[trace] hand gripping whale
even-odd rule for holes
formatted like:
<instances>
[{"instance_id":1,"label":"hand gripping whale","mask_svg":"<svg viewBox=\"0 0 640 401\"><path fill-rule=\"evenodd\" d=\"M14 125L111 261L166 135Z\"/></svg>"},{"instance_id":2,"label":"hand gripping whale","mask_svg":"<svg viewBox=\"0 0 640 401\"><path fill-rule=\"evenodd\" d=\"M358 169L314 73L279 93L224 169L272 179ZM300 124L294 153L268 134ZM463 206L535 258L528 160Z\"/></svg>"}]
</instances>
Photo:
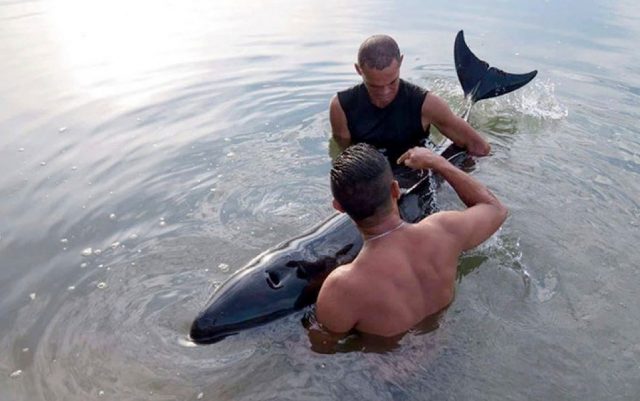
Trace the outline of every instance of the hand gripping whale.
<instances>
[{"instance_id":1,"label":"hand gripping whale","mask_svg":"<svg viewBox=\"0 0 640 401\"><path fill-rule=\"evenodd\" d=\"M314 303L324 279L336 267L350 262L356 257L363 245L363 240L353 221L345 214L335 214L312 230L264 252L256 257L230 277L213 295L204 309L191 325L190 336L195 343L213 343L242 330L274 320ZM537 71L521 74L511 74L490 66L475 56L465 43L462 30L455 39L454 56L457 74L469 103L463 117L467 119L473 104L477 101L505 94L524 86L536 76ZM428 173L404 193L398 201L399 210L403 219L409 222L416 222L436 211L431 180ZM433 150L457 164L466 158L463 150L447 140Z\"/></svg>"}]
</instances>

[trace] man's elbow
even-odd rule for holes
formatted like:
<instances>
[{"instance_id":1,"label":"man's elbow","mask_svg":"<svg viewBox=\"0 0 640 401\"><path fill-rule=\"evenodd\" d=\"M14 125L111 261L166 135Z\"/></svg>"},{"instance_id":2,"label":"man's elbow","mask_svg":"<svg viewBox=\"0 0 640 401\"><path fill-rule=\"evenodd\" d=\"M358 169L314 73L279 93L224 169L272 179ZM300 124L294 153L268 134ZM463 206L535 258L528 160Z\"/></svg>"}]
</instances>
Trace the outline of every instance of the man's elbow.
<instances>
[{"instance_id":1,"label":"man's elbow","mask_svg":"<svg viewBox=\"0 0 640 401\"><path fill-rule=\"evenodd\" d=\"M480 157L487 156L491 153L491 147L489 143L485 140L480 137L466 148L472 155Z\"/></svg>"},{"instance_id":2,"label":"man's elbow","mask_svg":"<svg viewBox=\"0 0 640 401\"><path fill-rule=\"evenodd\" d=\"M505 222L508 216L509 212L508 208L499 201L497 201L497 205L494 206L497 208L497 214L500 226Z\"/></svg>"},{"instance_id":3,"label":"man's elbow","mask_svg":"<svg viewBox=\"0 0 640 401\"><path fill-rule=\"evenodd\" d=\"M509 212L508 208L492 193L489 192L489 196L484 203L489 207L488 212L491 217L491 220L496 223L496 229L500 227L506 220L508 216Z\"/></svg>"},{"instance_id":4,"label":"man's elbow","mask_svg":"<svg viewBox=\"0 0 640 401\"><path fill-rule=\"evenodd\" d=\"M482 143L481 150L479 156L487 156L490 154L491 150L491 146L487 141L483 140L483 145Z\"/></svg>"}]
</instances>

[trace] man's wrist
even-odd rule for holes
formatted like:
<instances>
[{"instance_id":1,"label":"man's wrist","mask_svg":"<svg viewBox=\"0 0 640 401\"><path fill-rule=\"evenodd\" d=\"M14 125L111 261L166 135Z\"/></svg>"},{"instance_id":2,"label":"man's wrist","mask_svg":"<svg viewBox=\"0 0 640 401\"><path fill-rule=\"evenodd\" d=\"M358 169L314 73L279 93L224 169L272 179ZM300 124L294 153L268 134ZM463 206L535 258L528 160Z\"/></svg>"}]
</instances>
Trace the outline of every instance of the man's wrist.
<instances>
[{"instance_id":1,"label":"man's wrist","mask_svg":"<svg viewBox=\"0 0 640 401\"><path fill-rule=\"evenodd\" d=\"M437 171L435 172L440 172L450 166L451 166L450 162L442 156L438 155L437 160L437 162L432 165L431 169Z\"/></svg>"}]
</instances>

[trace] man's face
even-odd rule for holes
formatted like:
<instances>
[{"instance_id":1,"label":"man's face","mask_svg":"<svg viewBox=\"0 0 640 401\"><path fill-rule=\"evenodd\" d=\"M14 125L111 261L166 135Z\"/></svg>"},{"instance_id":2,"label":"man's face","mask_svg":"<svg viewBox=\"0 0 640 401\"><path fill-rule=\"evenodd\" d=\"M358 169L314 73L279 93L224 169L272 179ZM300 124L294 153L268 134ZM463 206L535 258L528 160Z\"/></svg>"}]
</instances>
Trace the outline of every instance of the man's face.
<instances>
[{"instance_id":1,"label":"man's face","mask_svg":"<svg viewBox=\"0 0 640 401\"><path fill-rule=\"evenodd\" d=\"M399 80L400 68L402 56L399 63L396 59L387 67L381 70L370 68L365 65L361 66L356 64L356 69L359 75L361 75L368 92L371 101L376 107L383 108L390 104L395 98L398 92L399 86Z\"/></svg>"}]
</instances>

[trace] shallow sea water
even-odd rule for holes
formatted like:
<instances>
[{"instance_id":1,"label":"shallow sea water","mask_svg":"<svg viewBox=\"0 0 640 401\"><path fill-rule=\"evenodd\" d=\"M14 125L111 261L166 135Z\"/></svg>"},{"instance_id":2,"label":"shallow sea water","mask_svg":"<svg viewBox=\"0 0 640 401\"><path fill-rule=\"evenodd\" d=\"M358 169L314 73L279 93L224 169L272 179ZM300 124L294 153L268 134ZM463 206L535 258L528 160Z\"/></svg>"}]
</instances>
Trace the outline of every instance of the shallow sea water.
<instances>
[{"instance_id":1,"label":"shallow sea water","mask_svg":"<svg viewBox=\"0 0 640 401\"><path fill-rule=\"evenodd\" d=\"M533 400L636 400L640 391L640 301L637 295L640 227L640 135L638 131L640 7L631 1L533 2L304 1L159 1L0 0L0 170L0 334L0 400L7 400ZM367 35L384 32L396 37L405 56L402 77L432 90L461 112L464 103L452 64L453 38L463 28L469 46L481 58L510 72L540 71L532 84L510 95L476 104L470 122L493 144L493 155L477 161L473 174L493 189L511 210L509 220L495 236L462 259L456 298L434 329L408 333L396 346L377 352L318 353L310 339L303 311L209 346L194 346L187 337L190 323L217 286L259 252L308 229L332 213L327 176L330 166L327 104L333 93L359 81L353 66L358 45ZM437 194L441 208L461 207L452 190L444 185Z\"/></svg>"}]
</instances>

